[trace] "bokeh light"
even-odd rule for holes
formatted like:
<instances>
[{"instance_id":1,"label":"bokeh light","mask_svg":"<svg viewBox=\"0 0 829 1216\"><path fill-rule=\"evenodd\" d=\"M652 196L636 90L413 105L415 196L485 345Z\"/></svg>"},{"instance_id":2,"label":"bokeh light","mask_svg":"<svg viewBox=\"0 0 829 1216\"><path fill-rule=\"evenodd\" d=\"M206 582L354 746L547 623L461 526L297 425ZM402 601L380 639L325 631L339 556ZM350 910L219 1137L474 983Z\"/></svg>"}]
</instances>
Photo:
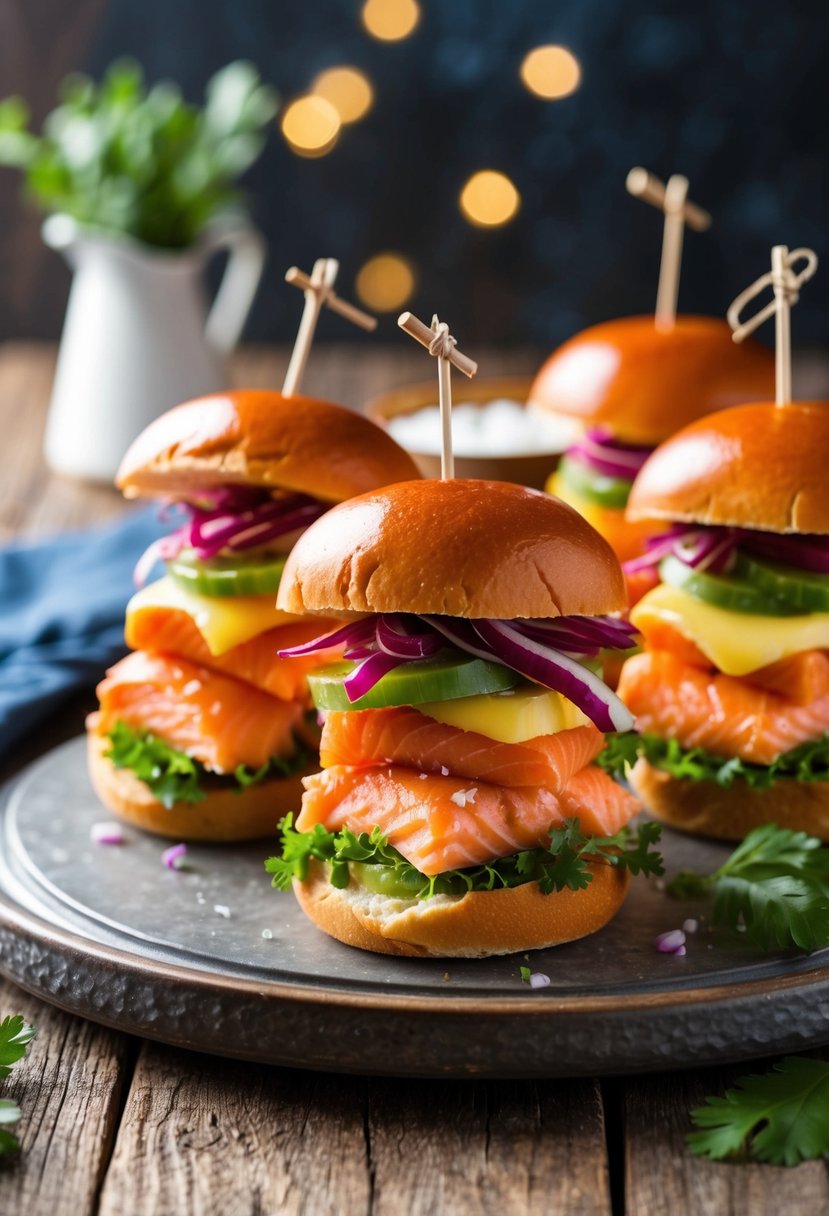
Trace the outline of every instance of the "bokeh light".
<instances>
[{"instance_id":1,"label":"bokeh light","mask_svg":"<svg viewBox=\"0 0 829 1216\"><path fill-rule=\"evenodd\" d=\"M363 23L368 33L379 40L388 41L395 41L403 39L412 33L420 19L420 8L416 0L366 0L361 13Z\"/></svg>"},{"instance_id":2,"label":"bokeh light","mask_svg":"<svg viewBox=\"0 0 829 1216\"><path fill-rule=\"evenodd\" d=\"M335 144L340 130L341 122L339 114L333 104L324 97L313 95L308 95L296 99L288 105L281 118L281 128L286 141L298 155L306 157L318 157L326 154Z\"/></svg>"},{"instance_id":3,"label":"bokeh light","mask_svg":"<svg viewBox=\"0 0 829 1216\"><path fill-rule=\"evenodd\" d=\"M508 223L517 213L521 201L519 192L512 181L505 174L492 170L481 170L470 177L461 191L459 202L462 213L469 222L479 227L495 227Z\"/></svg>"},{"instance_id":4,"label":"bokeh light","mask_svg":"<svg viewBox=\"0 0 829 1216\"><path fill-rule=\"evenodd\" d=\"M415 285L415 274L411 263L400 254L388 251L377 254L370 259L361 267L356 280L356 292L362 302L368 307L377 312L390 312L397 311L411 298Z\"/></svg>"},{"instance_id":5,"label":"bokeh light","mask_svg":"<svg viewBox=\"0 0 829 1216\"><path fill-rule=\"evenodd\" d=\"M328 69L319 74L311 84L311 93L323 98L332 104L338 113L341 123L346 124L356 122L366 114L372 105L374 95L371 83L364 73L358 69L350 66L336 66Z\"/></svg>"},{"instance_id":6,"label":"bokeh light","mask_svg":"<svg viewBox=\"0 0 829 1216\"><path fill-rule=\"evenodd\" d=\"M555 45L548 45L538 47L529 52L522 63L520 71L521 78L526 87L537 96L549 100L563 98L573 93L578 87L581 77L580 63L566 47Z\"/></svg>"}]
</instances>

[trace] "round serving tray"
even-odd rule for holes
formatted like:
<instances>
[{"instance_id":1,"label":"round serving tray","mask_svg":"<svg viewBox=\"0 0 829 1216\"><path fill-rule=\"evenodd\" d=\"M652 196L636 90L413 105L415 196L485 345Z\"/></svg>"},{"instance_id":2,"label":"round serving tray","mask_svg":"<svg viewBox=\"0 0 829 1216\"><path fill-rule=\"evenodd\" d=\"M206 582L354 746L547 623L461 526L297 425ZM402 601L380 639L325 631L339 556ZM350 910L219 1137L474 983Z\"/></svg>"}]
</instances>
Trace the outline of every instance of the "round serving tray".
<instances>
[{"instance_id":1,"label":"round serving tray","mask_svg":"<svg viewBox=\"0 0 829 1216\"><path fill-rule=\"evenodd\" d=\"M123 1030L198 1050L274 1064L347 1072L419 1076L533 1077L633 1072L743 1059L829 1044L829 953L761 955L739 936L701 931L689 937L686 957L659 955L653 946L656 934L704 913L704 904L672 902L650 881L634 880L626 905L611 925L587 940L551 950L484 960L398 960L354 950L324 937L300 913L291 894L272 890L262 867L268 844L239 847L190 846L188 870L170 871L160 863L164 842L132 830L121 847L91 844L90 827L106 816L87 781L84 739L74 739L32 764L4 793L0 839L0 972L65 1010ZM666 831L663 850L670 872L682 867L711 870L727 855L728 849ZM528 965L552 979L547 988L529 989L520 979L519 966Z\"/></svg>"}]
</instances>

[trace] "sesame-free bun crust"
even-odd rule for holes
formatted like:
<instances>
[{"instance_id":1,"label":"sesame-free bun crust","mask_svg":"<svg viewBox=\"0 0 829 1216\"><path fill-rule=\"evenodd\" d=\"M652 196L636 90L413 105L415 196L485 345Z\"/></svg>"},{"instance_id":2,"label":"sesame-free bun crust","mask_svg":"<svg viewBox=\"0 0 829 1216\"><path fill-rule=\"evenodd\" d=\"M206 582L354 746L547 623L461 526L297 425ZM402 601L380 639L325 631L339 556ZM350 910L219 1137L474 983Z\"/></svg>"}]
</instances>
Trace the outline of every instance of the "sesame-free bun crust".
<instances>
[{"instance_id":1,"label":"sesame-free bun crust","mask_svg":"<svg viewBox=\"0 0 829 1216\"><path fill-rule=\"evenodd\" d=\"M490 892L472 892L460 898L440 896L421 901L403 901L379 895L353 884L338 890L329 883L324 864L312 861L306 881L294 880L294 889L302 909L321 930L343 943L368 951L401 956L475 958L512 953L562 944L593 934L609 922L622 905L629 882L629 875L602 863L591 866L593 878L587 888L577 891L567 889L544 896L536 882Z\"/></svg>"},{"instance_id":2,"label":"sesame-free bun crust","mask_svg":"<svg viewBox=\"0 0 829 1216\"><path fill-rule=\"evenodd\" d=\"M326 502L338 502L381 485L420 476L412 459L383 429L351 410L323 401L301 396L287 397L270 390L245 390L214 394L179 405L156 419L136 438L124 457L115 481L126 497L182 497L199 488L239 484L306 493Z\"/></svg>"},{"instance_id":3,"label":"sesame-free bun crust","mask_svg":"<svg viewBox=\"0 0 829 1216\"><path fill-rule=\"evenodd\" d=\"M122 820L145 831L176 840L224 843L272 837L280 818L289 811L298 812L302 795L302 777L316 768L315 761L306 771L287 778L265 780L238 793L231 789L211 789L203 800L195 804L177 803L169 810L153 796L148 786L129 769L117 769L104 754L110 745L109 740L88 730L88 764L93 787L104 805Z\"/></svg>"},{"instance_id":4,"label":"sesame-free bun crust","mask_svg":"<svg viewBox=\"0 0 829 1216\"><path fill-rule=\"evenodd\" d=\"M717 318L679 315L671 331L658 331L652 316L620 318L588 328L559 347L541 368L530 392L529 402L550 411L580 418L589 426L607 426L621 441L652 446L700 416L746 401L773 396L774 370L772 354L752 340L736 346L727 323Z\"/></svg>"},{"instance_id":5,"label":"sesame-free bun crust","mask_svg":"<svg viewBox=\"0 0 829 1216\"><path fill-rule=\"evenodd\" d=\"M781 533L829 533L829 402L812 401L794 403L779 407L770 402L746 404L700 420L680 431L655 451L642 468L634 484L627 510L629 519L663 519L765 530Z\"/></svg>"},{"instance_id":6,"label":"sesame-free bun crust","mask_svg":"<svg viewBox=\"0 0 829 1216\"><path fill-rule=\"evenodd\" d=\"M496 481L451 479L399 483L341 504L319 519L301 536L288 558L280 585L278 607L287 612L341 615L394 612L502 618L615 613L626 607L624 582L619 564L608 543L572 508L540 491Z\"/></svg>"},{"instance_id":7,"label":"sesame-free bun crust","mask_svg":"<svg viewBox=\"0 0 829 1216\"><path fill-rule=\"evenodd\" d=\"M716 782L677 778L639 759L631 772L630 782L651 815L674 828L694 834L737 842L756 827L769 823L829 840L829 781L801 782L794 779L779 780L768 789L755 789L738 779L728 788L722 788Z\"/></svg>"}]
</instances>

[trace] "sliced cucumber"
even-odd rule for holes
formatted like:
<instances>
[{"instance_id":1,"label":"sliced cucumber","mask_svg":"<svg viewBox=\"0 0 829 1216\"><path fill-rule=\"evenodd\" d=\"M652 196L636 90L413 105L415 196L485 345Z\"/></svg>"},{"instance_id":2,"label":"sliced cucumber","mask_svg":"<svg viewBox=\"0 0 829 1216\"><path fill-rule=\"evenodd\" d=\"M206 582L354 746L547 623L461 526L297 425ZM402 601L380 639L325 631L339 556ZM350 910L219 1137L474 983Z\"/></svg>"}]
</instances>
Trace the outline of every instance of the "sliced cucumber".
<instances>
[{"instance_id":1,"label":"sliced cucumber","mask_svg":"<svg viewBox=\"0 0 829 1216\"><path fill-rule=\"evenodd\" d=\"M397 899L413 899L425 885L424 876L416 871L405 871L388 865L363 863L352 861L348 863L351 875L357 883L374 893Z\"/></svg>"},{"instance_id":2,"label":"sliced cucumber","mask_svg":"<svg viewBox=\"0 0 829 1216\"><path fill-rule=\"evenodd\" d=\"M741 572L747 581L765 593L788 605L793 611L801 613L829 611L829 576L813 572L797 570L783 565L759 560L744 553L740 555Z\"/></svg>"},{"instance_id":3,"label":"sliced cucumber","mask_svg":"<svg viewBox=\"0 0 829 1216\"><path fill-rule=\"evenodd\" d=\"M798 611L764 590L739 577L716 575L694 569L672 555L663 559L659 566L659 573L664 583L684 591L700 600L731 611L756 615L773 616L796 615Z\"/></svg>"},{"instance_id":4,"label":"sliced cucumber","mask_svg":"<svg viewBox=\"0 0 829 1216\"><path fill-rule=\"evenodd\" d=\"M627 504L632 485L632 481L598 473L587 468L579 462L565 456L560 462L558 471L565 484L575 493L599 506L614 509L624 509Z\"/></svg>"},{"instance_id":5,"label":"sliced cucumber","mask_svg":"<svg viewBox=\"0 0 829 1216\"><path fill-rule=\"evenodd\" d=\"M211 597L224 597L275 594L278 588L285 562L285 556L261 556L246 558L242 556L218 557L205 560L197 557L193 550L183 550L178 556L167 563L167 572L173 581L193 593Z\"/></svg>"},{"instance_id":6,"label":"sliced cucumber","mask_svg":"<svg viewBox=\"0 0 829 1216\"><path fill-rule=\"evenodd\" d=\"M356 666L347 660L329 664L308 675L308 681L314 704L318 709L341 711L421 704L427 702L451 700L486 693L502 692L515 687L522 682L520 676L507 667L475 658L448 657L443 659L426 659L403 663L382 677L369 692L354 702L349 700L342 681Z\"/></svg>"}]
</instances>

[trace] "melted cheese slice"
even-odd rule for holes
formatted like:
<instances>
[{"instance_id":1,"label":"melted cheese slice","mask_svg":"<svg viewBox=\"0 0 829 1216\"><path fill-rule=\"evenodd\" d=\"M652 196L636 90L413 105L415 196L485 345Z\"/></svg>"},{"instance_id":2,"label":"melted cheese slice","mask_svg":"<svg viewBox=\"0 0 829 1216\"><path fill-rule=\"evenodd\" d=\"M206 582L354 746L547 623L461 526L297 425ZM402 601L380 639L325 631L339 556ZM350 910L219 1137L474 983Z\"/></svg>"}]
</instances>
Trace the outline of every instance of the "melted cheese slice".
<instances>
[{"instance_id":1,"label":"melted cheese slice","mask_svg":"<svg viewBox=\"0 0 829 1216\"><path fill-rule=\"evenodd\" d=\"M531 687L493 694L484 694L445 701L415 705L416 709L437 721L463 730L477 733L499 742L515 744L544 735L549 735L577 726L590 724L590 720L577 706L560 694L540 687Z\"/></svg>"},{"instance_id":2,"label":"melted cheese slice","mask_svg":"<svg viewBox=\"0 0 829 1216\"><path fill-rule=\"evenodd\" d=\"M813 613L787 617L764 616L731 611L702 601L681 590L663 584L646 594L631 612L631 623L647 635L649 623L666 624L695 644L720 671L727 675L742 676L785 658L811 649L829 649L829 613Z\"/></svg>"},{"instance_id":3,"label":"melted cheese slice","mask_svg":"<svg viewBox=\"0 0 829 1216\"><path fill-rule=\"evenodd\" d=\"M303 618L277 610L272 596L207 597L185 590L168 577L164 578L139 590L130 600L126 611L128 631L130 617L146 609L167 609L184 613L190 617L202 635L211 655L219 655L273 628L294 622Z\"/></svg>"}]
</instances>

